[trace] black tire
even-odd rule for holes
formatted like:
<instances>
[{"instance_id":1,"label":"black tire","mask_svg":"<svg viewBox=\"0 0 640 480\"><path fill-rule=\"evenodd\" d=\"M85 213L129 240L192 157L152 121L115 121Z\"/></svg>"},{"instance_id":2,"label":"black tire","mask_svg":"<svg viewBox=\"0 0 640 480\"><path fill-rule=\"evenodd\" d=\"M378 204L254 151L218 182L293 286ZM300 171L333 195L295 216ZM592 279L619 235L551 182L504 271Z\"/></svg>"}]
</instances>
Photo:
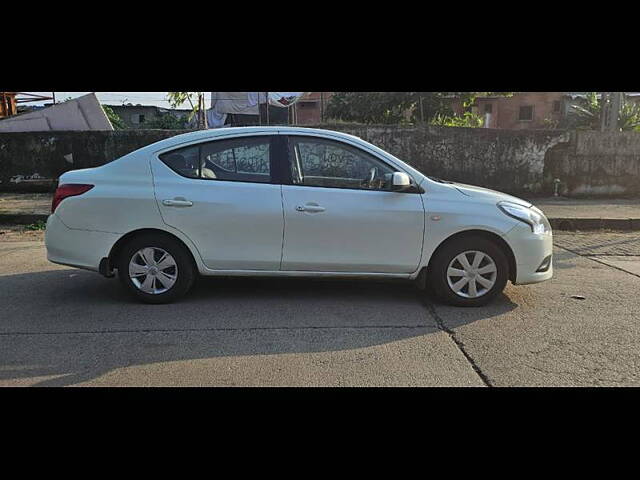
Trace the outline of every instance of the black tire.
<instances>
[{"instance_id":1,"label":"black tire","mask_svg":"<svg viewBox=\"0 0 640 480\"><path fill-rule=\"evenodd\" d=\"M449 241L437 250L429 265L428 282L436 296L445 303L456 306L469 307L476 307L485 305L504 290L509 274L509 264L506 255L497 244L481 236L466 236ZM447 273L450 263L459 255L469 251L475 251L485 253L494 263L496 268L494 285L480 296L473 298L464 298L461 294L465 294L464 288L468 296L469 282L462 289L460 295L456 293L449 284ZM480 286L478 293L484 288ZM472 260L473 255L467 257ZM486 263L490 260L482 260Z\"/></svg>"},{"instance_id":2,"label":"black tire","mask_svg":"<svg viewBox=\"0 0 640 480\"><path fill-rule=\"evenodd\" d=\"M145 233L134 237L122 247L116 260L119 279L129 293L142 302L153 304L169 303L183 296L190 290L194 283L196 275L196 269L190 253L183 244L170 236L161 234ZM129 274L129 264L139 251L148 247L163 250L171 255L175 261L176 267L175 271L170 269L169 273L175 273L177 277L174 284L163 293L146 293L135 285ZM161 283L157 283L158 287L163 287Z\"/></svg>"}]
</instances>

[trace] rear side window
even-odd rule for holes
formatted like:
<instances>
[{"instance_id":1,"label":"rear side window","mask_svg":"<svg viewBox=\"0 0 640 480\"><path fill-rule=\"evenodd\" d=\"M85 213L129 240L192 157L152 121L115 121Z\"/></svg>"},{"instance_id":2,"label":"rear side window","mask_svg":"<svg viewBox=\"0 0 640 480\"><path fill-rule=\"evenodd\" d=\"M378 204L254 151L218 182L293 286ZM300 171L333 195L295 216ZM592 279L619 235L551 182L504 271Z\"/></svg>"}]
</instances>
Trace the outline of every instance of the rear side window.
<instances>
[{"instance_id":1,"label":"rear side window","mask_svg":"<svg viewBox=\"0 0 640 480\"><path fill-rule=\"evenodd\" d=\"M202 145L203 175L223 180L241 181L261 183L267 183L271 181L270 137L252 137L211 142Z\"/></svg>"},{"instance_id":2,"label":"rear side window","mask_svg":"<svg viewBox=\"0 0 640 480\"><path fill-rule=\"evenodd\" d=\"M160 155L159 157L166 165L177 173L185 177L192 178L199 178L200 149L197 145L174 150Z\"/></svg>"},{"instance_id":3,"label":"rear side window","mask_svg":"<svg viewBox=\"0 0 640 480\"><path fill-rule=\"evenodd\" d=\"M185 177L210 180L239 181L257 183L270 183L272 179L271 172L271 137L263 136L214 141L174 150L158 156L164 163L177 173Z\"/></svg>"}]
</instances>

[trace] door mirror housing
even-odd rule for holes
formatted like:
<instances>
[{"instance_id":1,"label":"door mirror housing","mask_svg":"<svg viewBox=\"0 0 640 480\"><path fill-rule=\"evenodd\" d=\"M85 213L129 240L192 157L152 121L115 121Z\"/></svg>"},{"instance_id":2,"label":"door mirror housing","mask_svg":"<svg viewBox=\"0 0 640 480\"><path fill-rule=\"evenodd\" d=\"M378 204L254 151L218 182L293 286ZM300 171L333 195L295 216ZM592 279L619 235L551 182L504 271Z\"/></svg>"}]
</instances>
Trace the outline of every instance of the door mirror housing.
<instances>
[{"instance_id":1,"label":"door mirror housing","mask_svg":"<svg viewBox=\"0 0 640 480\"><path fill-rule=\"evenodd\" d=\"M391 185L391 191L403 191L408 190L412 188L412 184L409 175L403 172L395 172L392 174Z\"/></svg>"}]
</instances>

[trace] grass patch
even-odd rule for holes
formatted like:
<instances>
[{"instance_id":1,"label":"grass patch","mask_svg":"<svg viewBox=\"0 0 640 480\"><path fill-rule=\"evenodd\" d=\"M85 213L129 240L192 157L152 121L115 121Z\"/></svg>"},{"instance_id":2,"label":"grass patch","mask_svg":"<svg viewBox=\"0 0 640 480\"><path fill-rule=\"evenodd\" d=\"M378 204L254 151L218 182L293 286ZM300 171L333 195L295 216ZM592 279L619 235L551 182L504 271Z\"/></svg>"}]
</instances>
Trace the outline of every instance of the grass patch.
<instances>
[{"instance_id":1,"label":"grass patch","mask_svg":"<svg viewBox=\"0 0 640 480\"><path fill-rule=\"evenodd\" d=\"M46 222L40 220L36 222L25 226L25 230L34 231L45 230L46 228Z\"/></svg>"}]
</instances>

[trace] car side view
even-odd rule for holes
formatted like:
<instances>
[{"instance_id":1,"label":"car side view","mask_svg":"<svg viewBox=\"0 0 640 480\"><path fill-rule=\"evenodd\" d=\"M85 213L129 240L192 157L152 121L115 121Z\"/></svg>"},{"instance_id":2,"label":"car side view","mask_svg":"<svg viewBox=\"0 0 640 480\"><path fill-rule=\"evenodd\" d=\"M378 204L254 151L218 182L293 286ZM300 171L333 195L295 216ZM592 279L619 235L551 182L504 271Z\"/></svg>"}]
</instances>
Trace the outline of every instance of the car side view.
<instances>
[{"instance_id":1,"label":"car side view","mask_svg":"<svg viewBox=\"0 0 640 480\"><path fill-rule=\"evenodd\" d=\"M525 200L483 188L449 182L426 176L387 152L359 138L334 131L288 127L241 127L193 132L166 139L140 149L100 167L67 172L60 177L46 229L47 258L52 262L98 272L109 278L117 274L125 288L144 303L167 303L187 293L198 275L239 276L273 276L410 279L429 285L442 301L459 306L479 306L487 303L503 290L508 280L515 284L531 284L552 278L552 231L544 213Z\"/></svg>"}]
</instances>

